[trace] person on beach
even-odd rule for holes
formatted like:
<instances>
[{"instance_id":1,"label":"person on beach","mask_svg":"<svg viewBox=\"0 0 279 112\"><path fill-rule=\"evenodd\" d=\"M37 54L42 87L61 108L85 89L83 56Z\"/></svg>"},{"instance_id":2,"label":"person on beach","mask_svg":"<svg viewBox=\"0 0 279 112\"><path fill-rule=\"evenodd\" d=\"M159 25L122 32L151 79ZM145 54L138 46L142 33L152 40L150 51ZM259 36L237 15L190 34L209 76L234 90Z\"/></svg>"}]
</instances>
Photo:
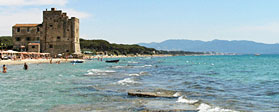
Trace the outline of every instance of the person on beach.
<instances>
[{"instance_id":1,"label":"person on beach","mask_svg":"<svg viewBox=\"0 0 279 112\"><path fill-rule=\"evenodd\" d=\"M28 66L25 62L24 64L24 70L27 70L28 68Z\"/></svg>"},{"instance_id":2,"label":"person on beach","mask_svg":"<svg viewBox=\"0 0 279 112\"><path fill-rule=\"evenodd\" d=\"M50 59L50 64L52 64L52 59Z\"/></svg>"},{"instance_id":3,"label":"person on beach","mask_svg":"<svg viewBox=\"0 0 279 112\"><path fill-rule=\"evenodd\" d=\"M3 65L3 73L6 73L7 72L7 68L6 65Z\"/></svg>"},{"instance_id":4,"label":"person on beach","mask_svg":"<svg viewBox=\"0 0 279 112\"><path fill-rule=\"evenodd\" d=\"M68 61L68 56L66 56L66 61Z\"/></svg>"}]
</instances>

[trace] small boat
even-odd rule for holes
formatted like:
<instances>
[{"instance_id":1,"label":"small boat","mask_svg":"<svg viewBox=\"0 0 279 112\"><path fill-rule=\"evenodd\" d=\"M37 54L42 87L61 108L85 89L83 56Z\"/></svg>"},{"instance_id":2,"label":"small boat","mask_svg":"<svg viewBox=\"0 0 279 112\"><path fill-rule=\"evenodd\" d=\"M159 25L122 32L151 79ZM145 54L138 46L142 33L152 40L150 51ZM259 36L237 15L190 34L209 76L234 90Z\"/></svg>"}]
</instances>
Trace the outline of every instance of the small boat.
<instances>
[{"instance_id":1,"label":"small boat","mask_svg":"<svg viewBox=\"0 0 279 112\"><path fill-rule=\"evenodd\" d=\"M260 56L262 54L255 54L255 56Z\"/></svg>"},{"instance_id":2,"label":"small boat","mask_svg":"<svg viewBox=\"0 0 279 112\"><path fill-rule=\"evenodd\" d=\"M85 61L81 60L75 60L71 61L71 63L83 63Z\"/></svg>"},{"instance_id":3,"label":"small boat","mask_svg":"<svg viewBox=\"0 0 279 112\"><path fill-rule=\"evenodd\" d=\"M116 63L120 61L118 60L107 60L104 62L111 63Z\"/></svg>"}]
</instances>

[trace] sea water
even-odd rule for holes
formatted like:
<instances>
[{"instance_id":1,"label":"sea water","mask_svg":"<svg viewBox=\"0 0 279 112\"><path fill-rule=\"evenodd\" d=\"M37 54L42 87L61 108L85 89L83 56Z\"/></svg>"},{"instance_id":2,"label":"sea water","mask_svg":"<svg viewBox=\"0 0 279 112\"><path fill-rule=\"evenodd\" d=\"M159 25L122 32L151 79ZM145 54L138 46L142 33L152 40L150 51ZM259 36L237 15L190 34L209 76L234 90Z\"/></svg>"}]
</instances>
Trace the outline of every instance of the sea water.
<instances>
[{"instance_id":1,"label":"sea water","mask_svg":"<svg viewBox=\"0 0 279 112\"><path fill-rule=\"evenodd\" d=\"M107 63L95 60L89 60L84 63L73 65L69 63L53 64L29 64L29 70L23 70L23 65L8 65L8 72L4 74L0 72L0 111L6 112L13 111L35 112L42 111L92 111L96 110L115 111L140 111L158 104L168 101L173 101L175 105L181 103L189 103L202 102L197 108L199 112L232 112L236 111L253 112L279 112L279 55L263 55L259 56L249 55L240 55L238 56L186 56L164 57L143 57L121 58L119 63ZM176 91L180 92L175 94L179 97L172 99L160 98L140 98L128 96L127 92L131 90L155 90L157 89ZM142 102L150 105L146 107L142 106ZM164 107L155 107L158 108L164 109ZM152 101L157 103L147 103Z\"/></svg>"}]
</instances>

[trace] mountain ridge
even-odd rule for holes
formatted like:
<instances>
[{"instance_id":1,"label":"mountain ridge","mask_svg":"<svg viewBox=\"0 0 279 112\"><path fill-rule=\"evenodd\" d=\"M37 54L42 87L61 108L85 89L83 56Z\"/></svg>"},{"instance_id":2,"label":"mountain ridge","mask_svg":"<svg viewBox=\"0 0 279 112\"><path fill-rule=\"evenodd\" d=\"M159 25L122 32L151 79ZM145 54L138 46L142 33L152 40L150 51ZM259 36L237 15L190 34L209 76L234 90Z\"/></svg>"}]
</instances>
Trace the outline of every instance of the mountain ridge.
<instances>
[{"instance_id":1,"label":"mountain ridge","mask_svg":"<svg viewBox=\"0 0 279 112\"><path fill-rule=\"evenodd\" d=\"M258 54L256 53L265 54L279 54L279 45L278 43L274 44L269 44L257 42L246 40L223 40L215 39L211 41L192 40L184 39L171 39L160 42L142 43L138 43L139 45L147 47L154 48L160 50L173 50L178 51L180 50L185 51L204 52L210 52L210 51L226 53L231 53L250 54Z\"/></svg>"}]
</instances>

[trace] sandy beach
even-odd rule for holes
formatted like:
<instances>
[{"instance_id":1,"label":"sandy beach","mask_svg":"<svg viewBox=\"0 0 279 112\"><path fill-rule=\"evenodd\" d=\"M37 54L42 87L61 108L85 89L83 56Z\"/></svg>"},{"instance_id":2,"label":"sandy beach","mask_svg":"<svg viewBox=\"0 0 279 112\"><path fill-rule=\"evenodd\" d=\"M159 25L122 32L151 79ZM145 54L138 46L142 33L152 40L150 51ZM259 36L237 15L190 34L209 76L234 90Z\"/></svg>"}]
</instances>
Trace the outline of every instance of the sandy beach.
<instances>
[{"instance_id":1,"label":"sandy beach","mask_svg":"<svg viewBox=\"0 0 279 112\"><path fill-rule=\"evenodd\" d=\"M0 65L15 65L27 63L27 64L36 63L36 64L43 63L50 63L50 59L26 59L22 60L2 60L0 61ZM105 56L85 56L84 59L93 58L104 58L102 59L109 58L118 58L135 57L161 57L172 56L170 55L127 55L111 56L103 55ZM68 59L54 58L53 60L52 58L52 63L57 63L55 62L60 61L62 63L69 62L75 60L84 60L82 59Z\"/></svg>"},{"instance_id":2,"label":"sandy beach","mask_svg":"<svg viewBox=\"0 0 279 112\"><path fill-rule=\"evenodd\" d=\"M5 65L3 64L8 65L15 65L27 63L27 64L36 63L36 64L43 63L50 63L50 59L25 59L23 60L2 60L0 61L0 65ZM55 62L60 61L61 63L65 62L69 62L74 60L78 60L76 59L62 59L58 58L56 59L52 59L52 63L57 63Z\"/></svg>"},{"instance_id":3,"label":"sandy beach","mask_svg":"<svg viewBox=\"0 0 279 112\"><path fill-rule=\"evenodd\" d=\"M119 58L134 57L164 57L173 56L169 54L157 54L155 55L121 55L115 56L117 55L112 56L104 55L88 56L89 55L86 56L85 54L84 58L88 58L86 59L91 58Z\"/></svg>"}]
</instances>

